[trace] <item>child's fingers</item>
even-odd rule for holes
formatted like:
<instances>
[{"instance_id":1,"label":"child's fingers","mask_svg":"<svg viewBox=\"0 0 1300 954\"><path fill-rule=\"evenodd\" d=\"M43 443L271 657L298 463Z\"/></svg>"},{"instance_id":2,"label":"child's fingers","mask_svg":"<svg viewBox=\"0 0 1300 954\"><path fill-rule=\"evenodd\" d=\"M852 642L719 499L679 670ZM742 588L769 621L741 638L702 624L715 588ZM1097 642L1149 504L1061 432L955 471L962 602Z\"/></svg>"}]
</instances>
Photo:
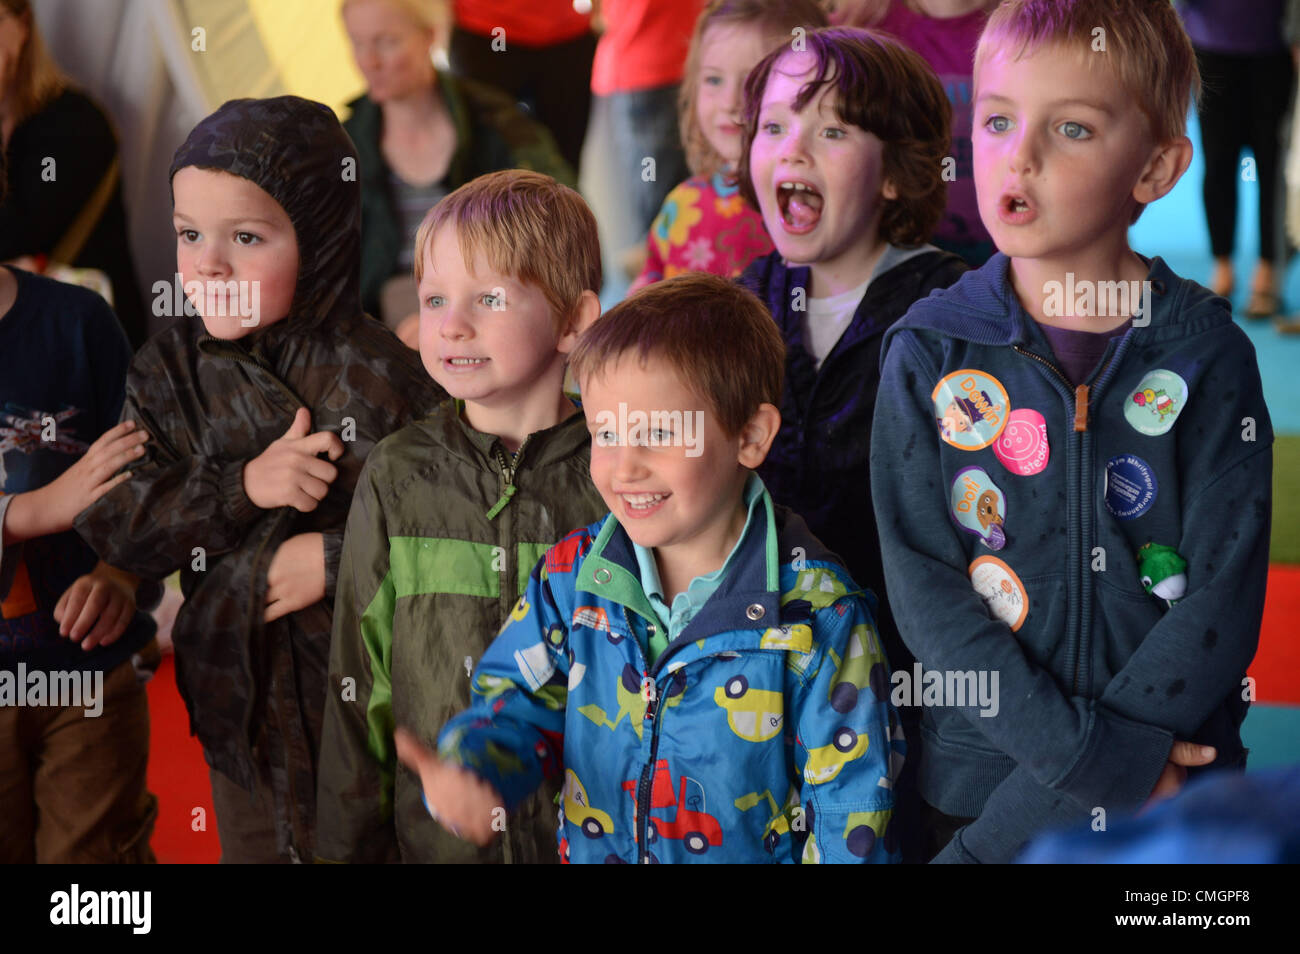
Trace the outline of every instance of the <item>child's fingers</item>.
<instances>
[{"instance_id":1,"label":"child's fingers","mask_svg":"<svg viewBox=\"0 0 1300 954\"><path fill-rule=\"evenodd\" d=\"M74 623L79 617L85 604L90 587L89 579L81 578L74 582L63 594L56 610L60 624L60 635L69 637Z\"/></svg>"},{"instance_id":2,"label":"child's fingers","mask_svg":"<svg viewBox=\"0 0 1300 954\"><path fill-rule=\"evenodd\" d=\"M342 456L344 450L342 442L336 434L328 431L318 431L302 439L298 446L298 450L314 455L324 452L329 454L330 458L335 460Z\"/></svg>"},{"instance_id":3,"label":"child's fingers","mask_svg":"<svg viewBox=\"0 0 1300 954\"><path fill-rule=\"evenodd\" d=\"M106 586L100 585L95 585L90 588L80 612L69 630L69 635L75 640L79 641L90 631L108 603L109 597Z\"/></svg>"},{"instance_id":4,"label":"child's fingers","mask_svg":"<svg viewBox=\"0 0 1300 954\"><path fill-rule=\"evenodd\" d=\"M76 584L63 593L57 602L52 614L56 623L61 623L63 615L67 606L72 591ZM61 636L63 634L61 628Z\"/></svg>"},{"instance_id":5,"label":"child's fingers","mask_svg":"<svg viewBox=\"0 0 1300 954\"><path fill-rule=\"evenodd\" d=\"M333 464L315 457L310 457L305 460L303 471L309 475L328 484L332 483L338 475L338 470Z\"/></svg>"},{"instance_id":6,"label":"child's fingers","mask_svg":"<svg viewBox=\"0 0 1300 954\"><path fill-rule=\"evenodd\" d=\"M1186 741L1175 741L1167 760L1179 766L1199 766L1212 763L1218 755L1214 747Z\"/></svg>"},{"instance_id":7,"label":"child's fingers","mask_svg":"<svg viewBox=\"0 0 1300 954\"><path fill-rule=\"evenodd\" d=\"M98 645L108 645L115 641L122 634L134 613L134 602L123 596L110 600L93 628L81 642L82 651L88 651Z\"/></svg>"},{"instance_id":8,"label":"child's fingers","mask_svg":"<svg viewBox=\"0 0 1300 954\"><path fill-rule=\"evenodd\" d=\"M286 600L282 599L278 599L268 603L264 615L264 622L271 622L285 615L290 611Z\"/></svg>"},{"instance_id":9,"label":"child's fingers","mask_svg":"<svg viewBox=\"0 0 1300 954\"><path fill-rule=\"evenodd\" d=\"M288 430L282 436L281 440L295 440L303 438L310 434L311 422L310 412L304 407L299 407L296 412L294 419Z\"/></svg>"},{"instance_id":10,"label":"child's fingers","mask_svg":"<svg viewBox=\"0 0 1300 954\"><path fill-rule=\"evenodd\" d=\"M329 484L322 480L309 474L302 474L299 479L299 489L305 493L316 501L323 500L329 493Z\"/></svg>"}]
</instances>

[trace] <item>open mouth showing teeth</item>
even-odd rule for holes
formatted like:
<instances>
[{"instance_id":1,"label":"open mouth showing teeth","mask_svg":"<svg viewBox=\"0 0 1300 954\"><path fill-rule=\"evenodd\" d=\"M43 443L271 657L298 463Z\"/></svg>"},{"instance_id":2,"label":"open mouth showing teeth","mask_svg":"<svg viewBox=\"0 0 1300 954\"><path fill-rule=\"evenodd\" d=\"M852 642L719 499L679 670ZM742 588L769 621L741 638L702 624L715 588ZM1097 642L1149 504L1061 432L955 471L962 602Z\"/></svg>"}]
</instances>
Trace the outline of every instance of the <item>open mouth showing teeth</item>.
<instances>
[{"instance_id":1,"label":"open mouth showing teeth","mask_svg":"<svg viewBox=\"0 0 1300 954\"><path fill-rule=\"evenodd\" d=\"M462 367L477 366L485 363L489 359L481 358L450 358L447 362L453 366Z\"/></svg>"},{"instance_id":2,"label":"open mouth showing teeth","mask_svg":"<svg viewBox=\"0 0 1300 954\"><path fill-rule=\"evenodd\" d=\"M821 215L824 201L822 195L809 185L799 182L784 181L778 184L777 196L782 218L785 224L796 230L806 230L816 225Z\"/></svg>"},{"instance_id":3,"label":"open mouth showing teeth","mask_svg":"<svg viewBox=\"0 0 1300 954\"><path fill-rule=\"evenodd\" d=\"M666 498L668 494L623 494L623 499L628 508L632 510L643 510L653 507Z\"/></svg>"},{"instance_id":4,"label":"open mouth showing teeth","mask_svg":"<svg viewBox=\"0 0 1300 954\"><path fill-rule=\"evenodd\" d=\"M1009 196L1003 201L1007 210L1013 213L1020 213L1029 211L1029 204L1025 199L1015 196Z\"/></svg>"}]
</instances>

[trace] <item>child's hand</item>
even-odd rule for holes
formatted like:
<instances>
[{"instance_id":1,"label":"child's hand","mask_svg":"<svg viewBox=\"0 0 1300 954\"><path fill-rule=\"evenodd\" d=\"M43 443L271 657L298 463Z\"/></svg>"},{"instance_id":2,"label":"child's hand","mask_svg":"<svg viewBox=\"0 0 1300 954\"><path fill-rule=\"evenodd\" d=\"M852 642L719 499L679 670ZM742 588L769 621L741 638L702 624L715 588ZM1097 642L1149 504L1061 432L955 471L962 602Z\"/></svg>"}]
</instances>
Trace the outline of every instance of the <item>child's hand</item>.
<instances>
[{"instance_id":1,"label":"child's hand","mask_svg":"<svg viewBox=\"0 0 1300 954\"><path fill-rule=\"evenodd\" d=\"M98 645L109 645L120 637L133 617L136 607L135 596L139 581L137 577L100 561L92 571L76 580L62 595L54 608L53 617L60 625L60 634L81 643L81 648L88 651Z\"/></svg>"},{"instance_id":2,"label":"child's hand","mask_svg":"<svg viewBox=\"0 0 1300 954\"><path fill-rule=\"evenodd\" d=\"M303 512L311 512L327 494L331 482L337 477L337 467L316 457L318 453L327 452L331 460L337 460L344 454L344 447L338 436L328 431L310 432L311 418L307 408L299 408L291 426L283 436L270 444L264 452L246 464L243 473L244 490L250 501L263 510L289 505Z\"/></svg>"},{"instance_id":3,"label":"child's hand","mask_svg":"<svg viewBox=\"0 0 1300 954\"><path fill-rule=\"evenodd\" d=\"M77 515L110 490L130 477L130 471L117 472L127 464L143 455L143 445L150 436L130 420L115 425L99 437L76 462L49 484L27 494L17 495L10 508L19 507L19 513L11 513L6 521L6 529L20 540L66 531L72 527Z\"/></svg>"},{"instance_id":4,"label":"child's hand","mask_svg":"<svg viewBox=\"0 0 1300 954\"><path fill-rule=\"evenodd\" d=\"M481 846L490 843L496 834L492 825L495 810L503 806L503 800L493 787L475 774L453 763L442 761L407 730L400 728L395 733L397 755L404 764L419 774L426 801L434 818L454 835Z\"/></svg>"},{"instance_id":5,"label":"child's hand","mask_svg":"<svg viewBox=\"0 0 1300 954\"><path fill-rule=\"evenodd\" d=\"M325 575L323 535L317 531L295 535L285 540L276 551L267 572L268 591L264 621L269 622L318 602L324 598L326 584Z\"/></svg>"},{"instance_id":6,"label":"child's hand","mask_svg":"<svg viewBox=\"0 0 1300 954\"><path fill-rule=\"evenodd\" d=\"M1175 740L1168 760L1149 798L1143 805L1143 809L1150 807L1159 801L1173 796L1183 787L1187 776L1186 767L1206 765L1214 761L1218 754L1213 747Z\"/></svg>"}]
</instances>

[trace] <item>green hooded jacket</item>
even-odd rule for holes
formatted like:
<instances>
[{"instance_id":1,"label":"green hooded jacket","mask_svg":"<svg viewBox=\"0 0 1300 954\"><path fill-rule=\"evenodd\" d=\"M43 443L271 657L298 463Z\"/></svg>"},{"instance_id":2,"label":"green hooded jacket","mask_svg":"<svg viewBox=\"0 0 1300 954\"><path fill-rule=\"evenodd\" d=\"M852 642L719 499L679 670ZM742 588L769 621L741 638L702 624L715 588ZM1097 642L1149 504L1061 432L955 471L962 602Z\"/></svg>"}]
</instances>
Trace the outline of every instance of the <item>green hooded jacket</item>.
<instances>
[{"instance_id":1,"label":"green hooded jacket","mask_svg":"<svg viewBox=\"0 0 1300 954\"><path fill-rule=\"evenodd\" d=\"M532 569L546 549L571 530L597 520L607 509L589 477L590 440L580 411L551 428L530 435L513 458L495 436L476 431L459 416L457 402L446 401L429 417L413 422L379 443L367 459L351 505L338 581L318 788L318 860L344 862L540 862L557 860L555 785L538 792L509 820L505 835L483 849L450 835L431 818L422 801L418 777L397 763L393 739L394 726L408 727L432 749L443 724L470 704L470 673L513 609Z\"/></svg>"}]
</instances>

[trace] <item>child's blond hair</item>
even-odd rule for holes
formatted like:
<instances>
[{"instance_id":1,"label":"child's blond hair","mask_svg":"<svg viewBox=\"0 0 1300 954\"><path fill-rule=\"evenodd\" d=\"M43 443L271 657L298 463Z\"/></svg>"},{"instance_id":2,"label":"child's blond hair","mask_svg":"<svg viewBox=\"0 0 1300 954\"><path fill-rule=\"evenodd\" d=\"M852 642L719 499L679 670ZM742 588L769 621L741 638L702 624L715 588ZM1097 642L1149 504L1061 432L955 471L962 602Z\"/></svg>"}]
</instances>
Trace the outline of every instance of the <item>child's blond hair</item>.
<instances>
[{"instance_id":1,"label":"child's blond hair","mask_svg":"<svg viewBox=\"0 0 1300 954\"><path fill-rule=\"evenodd\" d=\"M1006 0L993 12L980 39L975 56L975 85L977 90L980 65L994 53L1009 53L1016 59L1041 46L1057 44L1086 54L1089 62L1106 63L1149 120L1154 141L1163 146L1184 136L1190 99L1200 94L1199 72L1191 42L1169 0Z\"/></svg>"},{"instance_id":2,"label":"child's blond hair","mask_svg":"<svg viewBox=\"0 0 1300 954\"><path fill-rule=\"evenodd\" d=\"M416 236L414 270L417 283L423 276L425 254L431 254L432 238L443 225L451 225L456 231L462 256L468 264L481 253L493 270L539 288L551 307L557 330L562 329L575 312L583 291L599 293L602 282L601 254L595 217L579 193L546 175L531 171L514 169L485 174L465 184L437 203L426 217Z\"/></svg>"},{"instance_id":3,"label":"child's blond hair","mask_svg":"<svg viewBox=\"0 0 1300 954\"><path fill-rule=\"evenodd\" d=\"M678 100L679 132L689 168L693 175L707 177L721 170L727 161L711 146L699 125L696 106L700 83L701 58L704 35L710 27L743 25L758 28L774 38L773 44L792 41L795 29L801 27L806 31L829 25L825 10L814 0L711 0L697 18L685 64Z\"/></svg>"}]
</instances>

